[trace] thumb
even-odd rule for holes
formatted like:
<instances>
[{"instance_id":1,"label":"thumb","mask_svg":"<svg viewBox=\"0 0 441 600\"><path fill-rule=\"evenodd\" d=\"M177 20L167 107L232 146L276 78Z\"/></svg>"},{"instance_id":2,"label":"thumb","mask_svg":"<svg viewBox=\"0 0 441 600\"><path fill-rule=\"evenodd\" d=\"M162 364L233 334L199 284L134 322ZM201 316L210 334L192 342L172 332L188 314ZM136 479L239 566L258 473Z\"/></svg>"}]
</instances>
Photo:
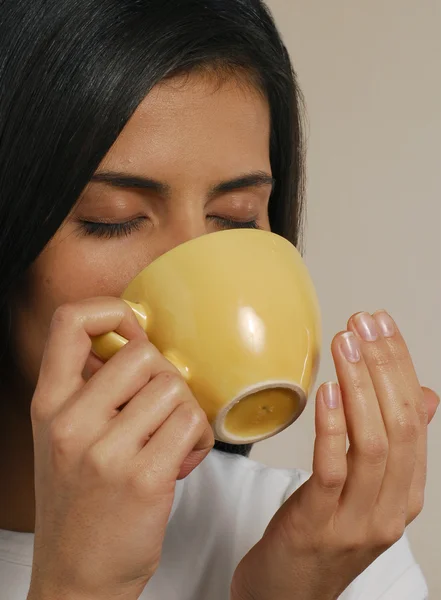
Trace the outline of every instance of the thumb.
<instances>
[{"instance_id":1,"label":"thumb","mask_svg":"<svg viewBox=\"0 0 441 600\"><path fill-rule=\"evenodd\" d=\"M427 409L428 413L428 423L430 423L433 418L440 403L440 398L432 389L422 386L423 391Z\"/></svg>"}]
</instances>

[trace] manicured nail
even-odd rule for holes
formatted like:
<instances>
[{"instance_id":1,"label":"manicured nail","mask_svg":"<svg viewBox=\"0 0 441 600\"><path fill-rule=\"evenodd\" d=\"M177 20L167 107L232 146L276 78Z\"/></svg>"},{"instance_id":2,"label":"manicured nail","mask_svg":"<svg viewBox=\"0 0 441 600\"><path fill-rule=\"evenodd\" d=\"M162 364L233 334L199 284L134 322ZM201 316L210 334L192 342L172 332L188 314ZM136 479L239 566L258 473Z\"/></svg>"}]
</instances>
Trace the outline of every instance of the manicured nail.
<instances>
[{"instance_id":1,"label":"manicured nail","mask_svg":"<svg viewBox=\"0 0 441 600\"><path fill-rule=\"evenodd\" d=\"M385 311L381 310L382 311L376 311L373 316L375 319L384 337L391 337L395 334L396 330L395 324L391 316Z\"/></svg>"},{"instance_id":2,"label":"manicured nail","mask_svg":"<svg viewBox=\"0 0 441 600\"><path fill-rule=\"evenodd\" d=\"M362 312L354 316L353 320L356 328L359 334L363 340L368 341L373 341L377 340L378 336L378 331L375 319L367 312Z\"/></svg>"},{"instance_id":3,"label":"manicured nail","mask_svg":"<svg viewBox=\"0 0 441 600\"><path fill-rule=\"evenodd\" d=\"M321 391L323 399L326 405L330 409L334 409L338 408L340 399L339 388L338 384L333 382L327 382L322 386Z\"/></svg>"},{"instance_id":4,"label":"manicured nail","mask_svg":"<svg viewBox=\"0 0 441 600\"><path fill-rule=\"evenodd\" d=\"M345 357L349 362L354 363L358 362L361 358L358 341L355 336L352 332L346 332L341 335L340 347Z\"/></svg>"}]
</instances>

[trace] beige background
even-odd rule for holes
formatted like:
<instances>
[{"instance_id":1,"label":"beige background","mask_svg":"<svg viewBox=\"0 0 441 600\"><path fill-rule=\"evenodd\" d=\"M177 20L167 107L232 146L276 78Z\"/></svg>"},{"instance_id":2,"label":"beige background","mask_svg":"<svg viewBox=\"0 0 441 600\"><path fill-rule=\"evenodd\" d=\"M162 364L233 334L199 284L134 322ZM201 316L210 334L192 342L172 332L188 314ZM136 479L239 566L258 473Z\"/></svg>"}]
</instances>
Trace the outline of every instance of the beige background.
<instances>
[{"instance_id":1,"label":"beige background","mask_svg":"<svg viewBox=\"0 0 441 600\"><path fill-rule=\"evenodd\" d=\"M324 350L318 383L336 377L328 347L333 335L344 327L349 316L356 311L386 308L395 317L406 338L422 384L441 390L441 208L441 0L268 0L290 51L306 98L309 120L308 185L308 220L305 258L317 287L322 309L324 329ZM429 454L429 477L424 511L409 529L413 550L428 579L431 598L441 598L441 414L430 427ZM282 434L256 445L251 458L273 466L299 467L310 470L314 435L313 416L314 393L302 418Z\"/></svg>"}]
</instances>

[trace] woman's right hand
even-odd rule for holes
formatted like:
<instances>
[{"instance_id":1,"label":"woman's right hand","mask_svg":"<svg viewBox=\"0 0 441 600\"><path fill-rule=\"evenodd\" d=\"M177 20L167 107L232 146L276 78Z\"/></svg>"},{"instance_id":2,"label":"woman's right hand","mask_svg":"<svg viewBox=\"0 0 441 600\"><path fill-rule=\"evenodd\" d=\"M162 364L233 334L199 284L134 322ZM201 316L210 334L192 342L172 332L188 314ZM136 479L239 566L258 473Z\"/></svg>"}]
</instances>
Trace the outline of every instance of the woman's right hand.
<instances>
[{"instance_id":1,"label":"woman's right hand","mask_svg":"<svg viewBox=\"0 0 441 600\"><path fill-rule=\"evenodd\" d=\"M136 600L159 565L165 531L173 502L176 480L185 477L207 456L214 444L214 437L207 418L179 373L148 340L128 305L120 299L107 297L92 299L62 306L54 312L31 409L34 444L36 511L34 555L29 597L44 600L99 600L103 599ZM86 381L83 375L91 350L91 337L114 330L130 341Z\"/></svg>"}]
</instances>

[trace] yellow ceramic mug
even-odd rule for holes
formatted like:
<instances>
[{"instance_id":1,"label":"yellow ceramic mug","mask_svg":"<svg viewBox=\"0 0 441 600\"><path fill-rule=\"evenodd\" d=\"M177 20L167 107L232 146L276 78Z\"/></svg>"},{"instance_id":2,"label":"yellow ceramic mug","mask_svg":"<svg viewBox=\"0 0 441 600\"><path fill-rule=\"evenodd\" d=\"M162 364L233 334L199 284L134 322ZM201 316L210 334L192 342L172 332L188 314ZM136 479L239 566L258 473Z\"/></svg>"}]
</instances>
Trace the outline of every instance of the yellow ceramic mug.
<instances>
[{"instance_id":1,"label":"yellow ceramic mug","mask_svg":"<svg viewBox=\"0 0 441 600\"><path fill-rule=\"evenodd\" d=\"M278 235L266 231L237 229L208 234L179 245L156 259L132 280L121 297L131 305L153 344L179 369L207 416L217 440L236 444L253 443L275 435L290 425L302 412L316 377L321 347L321 326L319 306L314 288L300 254L292 244ZM112 332L93 338L93 350L104 360L108 359L128 341L116 333Z\"/></svg>"}]
</instances>

